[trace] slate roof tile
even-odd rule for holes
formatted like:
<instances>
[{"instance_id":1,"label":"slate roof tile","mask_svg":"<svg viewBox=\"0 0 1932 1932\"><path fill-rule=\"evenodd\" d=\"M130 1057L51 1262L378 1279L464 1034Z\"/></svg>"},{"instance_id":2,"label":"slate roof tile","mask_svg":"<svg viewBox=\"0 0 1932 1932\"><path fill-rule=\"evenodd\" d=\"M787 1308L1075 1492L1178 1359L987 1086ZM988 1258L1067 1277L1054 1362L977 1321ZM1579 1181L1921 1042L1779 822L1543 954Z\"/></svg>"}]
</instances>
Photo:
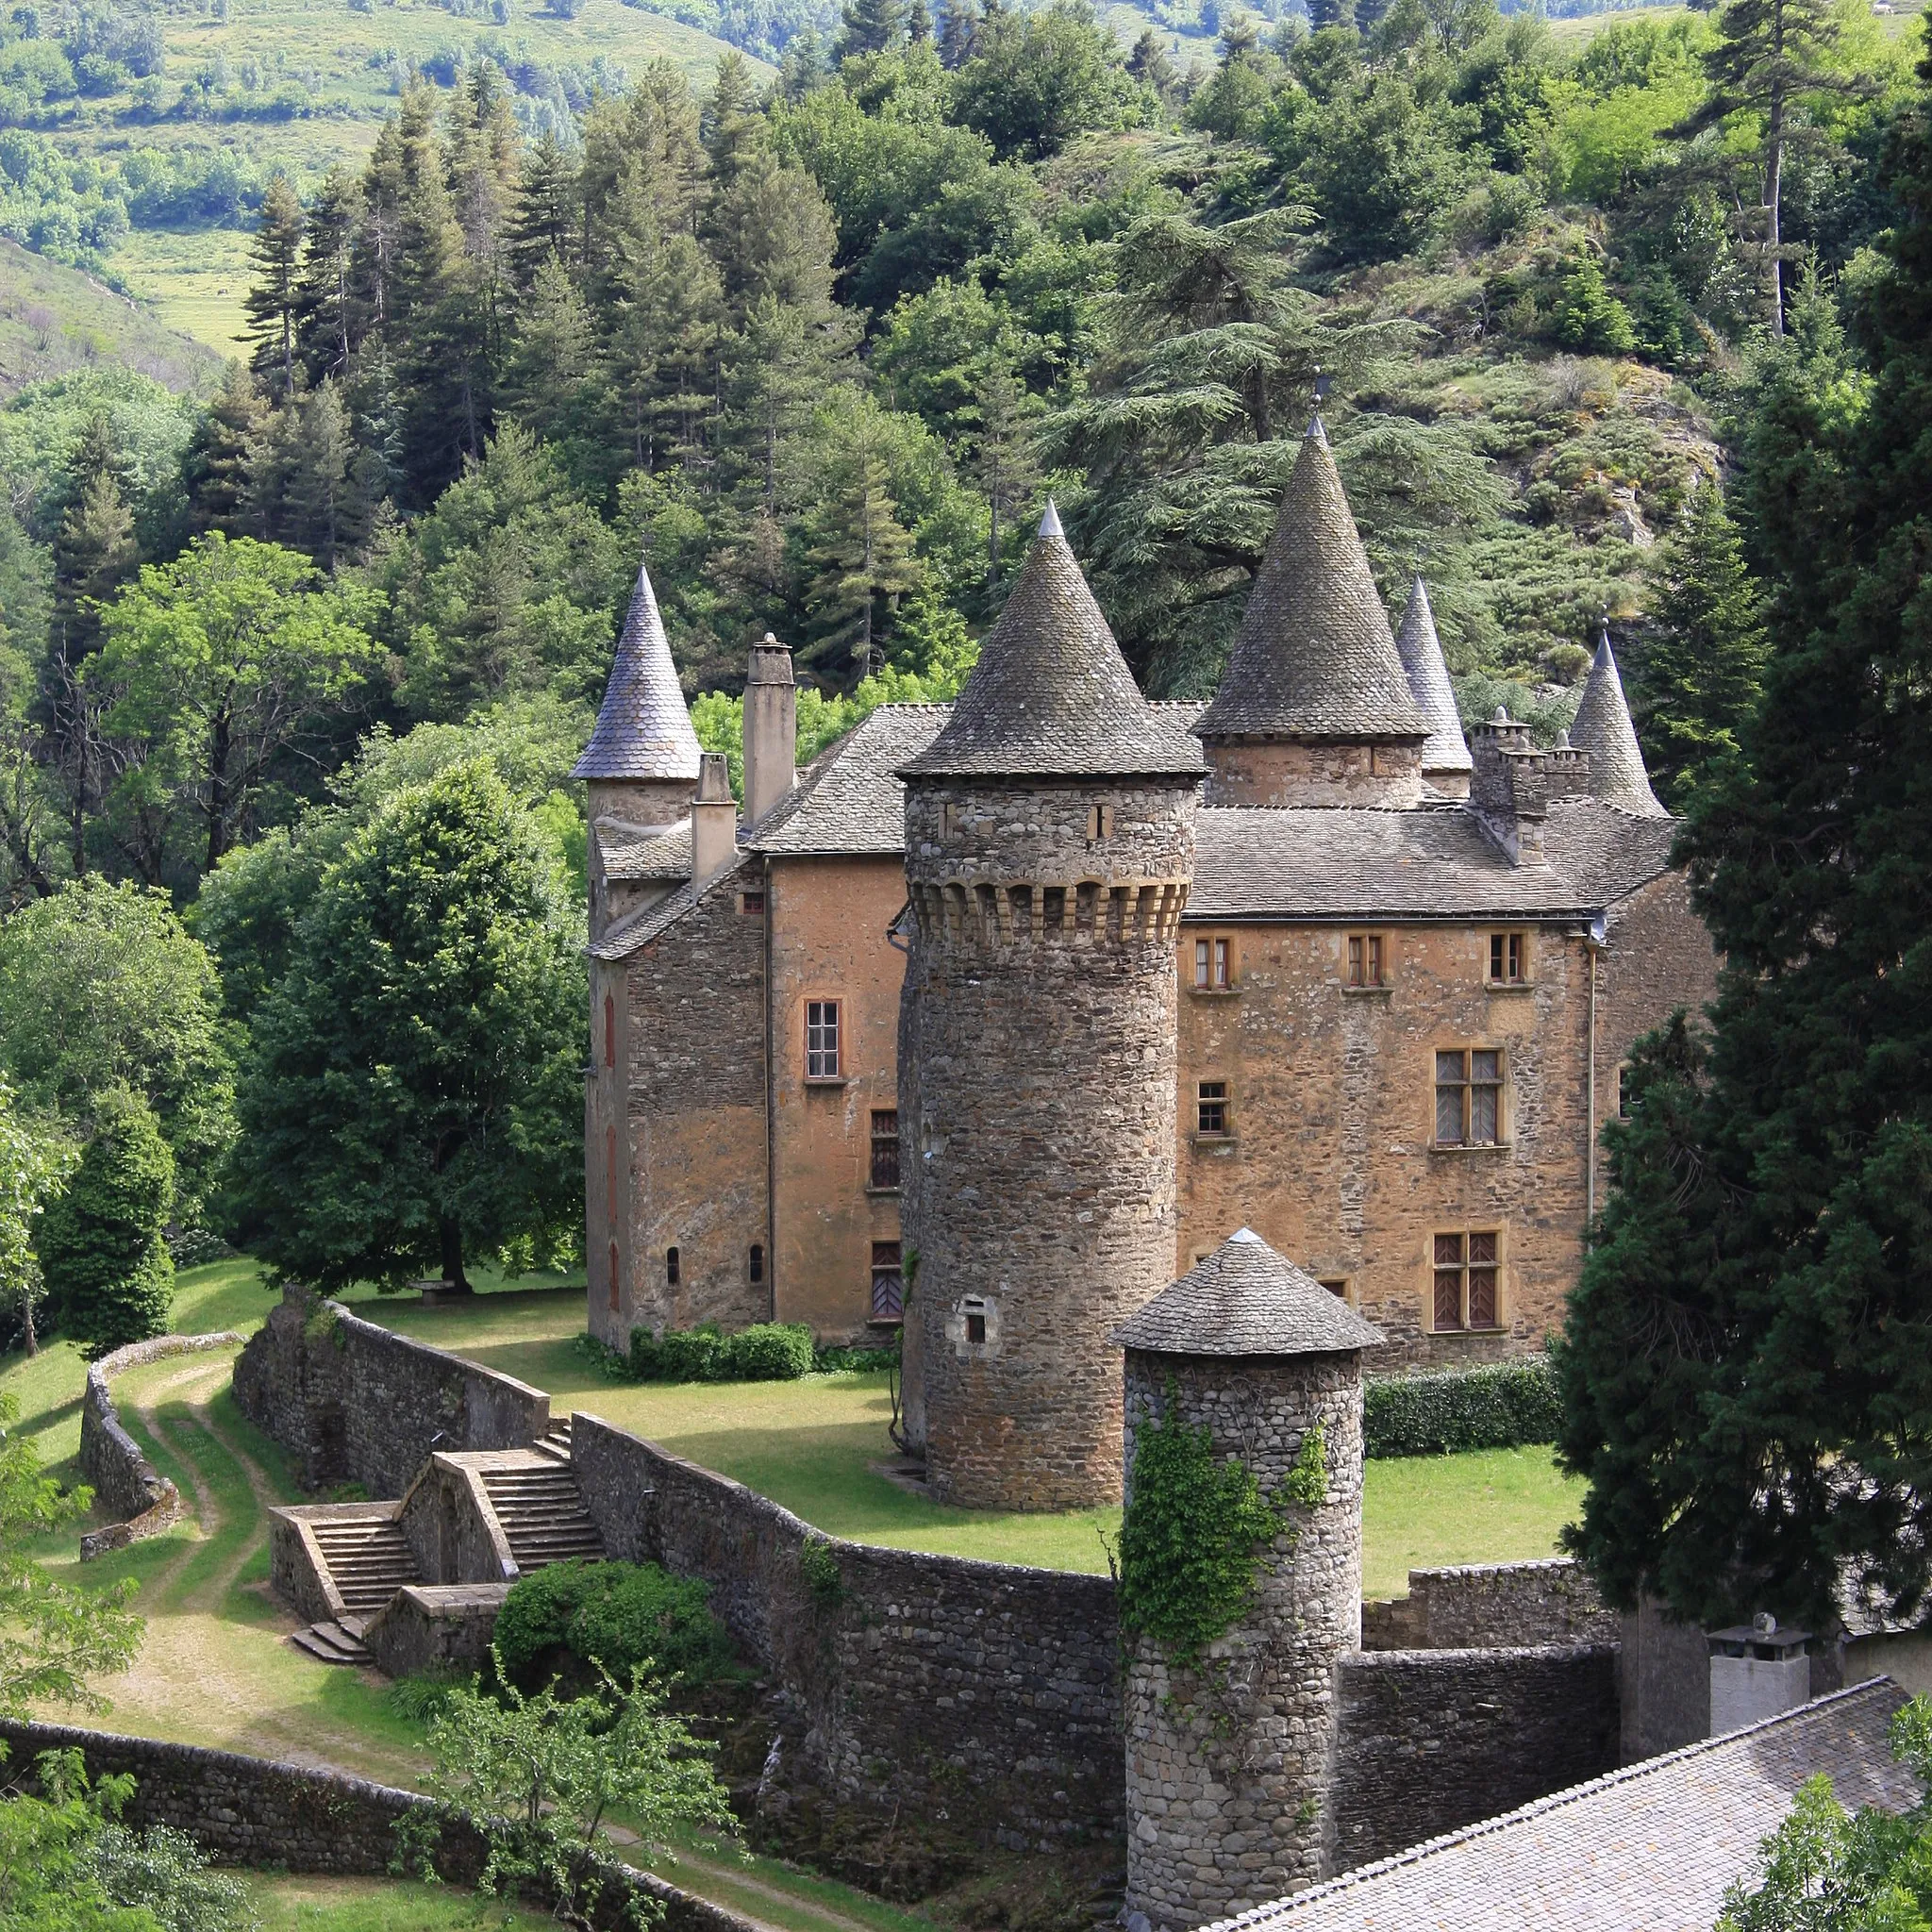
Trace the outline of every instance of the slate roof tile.
<instances>
[{"instance_id":1,"label":"slate roof tile","mask_svg":"<svg viewBox=\"0 0 1932 1932\"><path fill-rule=\"evenodd\" d=\"M1419 572L1414 577L1409 601L1396 633L1395 642L1412 695L1431 727L1422 752L1422 768L1424 773L1473 771L1473 763L1424 581Z\"/></svg>"},{"instance_id":2,"label":"slate roof tile","mask_svg":"<svg viewBox=\"0 0 1932 1932\"><path fill-rule=\"evenodd\" d=\"M642 828L608 819L600 820L595 828L607 877L638 881L691 877L692 841L689 817L668 827Z\"/></svg>"},{"instance_id":3,"label":"slate roof tile","mask_svg":"<svg viewBox=\"0 0 1932 1932\"><path fill-rule=\"evenodd\" d=\"M694 887L689 879L664 897L609 928L588 948L591 958L608 962L621 961L658 938L720 887L741 874L754 855L742 850L700 887Z\"/></svg>"},{"instance_id":4,"label":"slate roof tile","mask_svg":"<svg viewBox=\"0 0 1932 1932\"><path fill-rule=\"evenodd\" d=\"M1662 817L1666 814L1650 785L1606 625L1602 629L1591 670L1571 731L1571 741L1590 754L1590 788L1596 797L1641 816Z\"/></svg>"},{"instance_id":5,"label":"slate roof tile","mask_svg":"<svg viewBox=\"0 0 1932 1932\"><path fill-rule=\"evenodd\" d=\"M580 778L697 779L702 753L680 686L647 570L641 566L592 735L572 775Z\"/></svg>"}]
</instances>

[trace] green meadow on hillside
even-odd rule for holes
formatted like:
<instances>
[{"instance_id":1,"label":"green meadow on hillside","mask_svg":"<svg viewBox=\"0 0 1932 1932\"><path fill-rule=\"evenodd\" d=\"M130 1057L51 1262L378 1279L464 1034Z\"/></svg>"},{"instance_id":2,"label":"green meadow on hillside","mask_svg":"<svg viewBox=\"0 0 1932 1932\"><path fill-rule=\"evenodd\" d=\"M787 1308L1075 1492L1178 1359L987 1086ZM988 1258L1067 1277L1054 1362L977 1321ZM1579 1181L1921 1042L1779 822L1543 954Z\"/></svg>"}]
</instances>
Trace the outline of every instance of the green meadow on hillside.
<instances>
[{"instance_id":1,"label":"green meadow on hillside","mask_svg":"<svg viewBox=\"0 0 1932 1932\"><path fill-rule=\"evenodd\" d=\"M219 372L215 357L208 352L211 336L163 306L141 306L81 272L46 259L0 238L0 399L44 378L117 364L152 377L177 391L208 386ZM211 237L198 236L193 241L204 252Z\"/></svg>"}]
</instances>

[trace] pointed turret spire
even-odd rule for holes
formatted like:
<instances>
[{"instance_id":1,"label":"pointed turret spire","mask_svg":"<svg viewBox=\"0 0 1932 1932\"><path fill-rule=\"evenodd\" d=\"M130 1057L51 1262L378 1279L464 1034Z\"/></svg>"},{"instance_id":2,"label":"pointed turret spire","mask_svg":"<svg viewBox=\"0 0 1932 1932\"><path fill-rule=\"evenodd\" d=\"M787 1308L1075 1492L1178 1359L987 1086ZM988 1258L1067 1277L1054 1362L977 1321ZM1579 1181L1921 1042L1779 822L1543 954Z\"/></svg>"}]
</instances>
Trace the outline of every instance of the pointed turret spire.
<instances>
[{"instance_id":1,"label":"pointed turret spire","mask_svg":"<svg viewBox=\"0 0 1932 1932\"><path fill-rule=\"evenodd\" d=\"M1431 726L1411 694L1319 415L1311 420L1284 494L1277 524L1249 597L1231 658L1217 695L1195 728L1204 737L1422 741Z\"/></svg>"},{"instance_id":2,"label":"pointed turret spire","mask_svg":"<svg viewBox=\"0 0 1932 1932\"><path fill-rule=\"evenodd\" d=\"M1601 623L1599 642L1592 666L1571 732L1572 743L1590 754L1590 791L1600 799L1639 816L1657 817L1668 816L1651 788L1614 657L1606 615Z\"/></svg>"},{"instance_id":3,"label":"pointed turret spire","mask_svg":"<svg viewBox=\"0 0 1932 1932\"><path fill-rule=\"evenodd\" d=\"M1460 774L1465 781L1473 766L1423 576L1418 571L1413 577L1410 598L1394 641L1413 698L1428 722L1431 732L1423 748L1422 768L1425 778Z\"/></svg>"},{"instance_id":4,"label":"pointed turret spire","mask_svg":"<svg viewBox=\"0 0 1932 1932\"><path fill-rule=\"evenodd\" d=\"M681 690L648 572L641 566L605 694L589 745L573 771L574 777L593 779L697 780L702 754Z\"/></svg>"},{"instance_id":5,"label":"pointed turret spire","mask_svg":"<svg viewBox=\"0 0 1932 1932\"><path fill-rule=\"evenodd\" d=\"M1049 503L1037 539L1000 617L982 641L978 661L955 703L950 719L929 747L904 768L904 775L981 774L1058 776L1158 774L1193 775L1204 768L1199 748L1176 720L1147 703L1110 632Z\"/></svg>"}]
</instances>

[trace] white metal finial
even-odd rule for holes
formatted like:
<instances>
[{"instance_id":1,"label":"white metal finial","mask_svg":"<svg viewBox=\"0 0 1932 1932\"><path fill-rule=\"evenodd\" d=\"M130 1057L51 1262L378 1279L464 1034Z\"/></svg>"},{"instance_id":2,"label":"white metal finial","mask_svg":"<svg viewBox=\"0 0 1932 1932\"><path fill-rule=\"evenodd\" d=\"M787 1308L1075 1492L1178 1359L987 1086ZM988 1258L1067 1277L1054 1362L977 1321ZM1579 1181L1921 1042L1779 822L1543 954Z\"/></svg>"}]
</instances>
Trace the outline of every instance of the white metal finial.
<instances>
[{"instance_id":1,"label":"white metal finial","mask_svg":"<svg viewBox=\"0 0 1932 1932\"><path fill-rule=\"evenodd\" d=\"M1049 498L1039 527L1038 535L1041 538L1064 538L1064 532L1054 501Z\"/></svg>"},{"instance_id":2,"label":"white metal finial","mask_svg":"<svg viewBox=\"0 0 1932 1932\"><path fill-rule=\"evenodd\" d=\"M1249 1227L1243 1226L1229 1237L1229 1241L1246 1243L1261 1244L1261 1238Z\"/></svg>"}]
</instances>

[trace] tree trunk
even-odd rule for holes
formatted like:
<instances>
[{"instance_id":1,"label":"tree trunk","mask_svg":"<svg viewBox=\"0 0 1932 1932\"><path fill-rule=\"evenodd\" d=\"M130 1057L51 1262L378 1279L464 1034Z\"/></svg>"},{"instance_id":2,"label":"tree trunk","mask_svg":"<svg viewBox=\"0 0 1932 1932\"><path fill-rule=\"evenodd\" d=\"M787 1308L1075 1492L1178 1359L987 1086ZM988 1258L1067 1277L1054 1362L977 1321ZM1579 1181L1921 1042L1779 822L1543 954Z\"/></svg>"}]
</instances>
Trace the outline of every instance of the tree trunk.
<instances>
[{"instance_id":1,"label":"tree trunk","mask_svg":"<svg viewBox=\"0 0 1932 1932\"><path fill-rule=\"evenodd\" d=\"M225 711L218 714L212 728L209 762L209 784L208 834L207 870L211 874L227 848L226 833L228 808L227 772L230 745L229 721Z\"/></svg>"},{"instance_id":2,"label":"tree trunk","mask_svg":"<svg viewBox=\"0 0 1932 1932\"><path fill-rule=\"evenodd\" d=\"M38 1342L34 1314L34 1298L30 1286L24 1293L23 1308L25 1335L25 1354L30 1359L38 1355Z\"/></svg>"},{"instance_id":3,"label":"tree trunk","mask_svg":"<svg viewBox=\"0 0 1932 1932\"><path fill-rule=\"evenodd\" d=\"M464 1272L462 1233L459 1224L453 1216L444 1215L440 1221L440 1238L441 1260L441 1280L444 1291L465 1293L474 1291Z\"/></svg>"},{"instance_id":4,"label":"tree trunk","mask_svg":"<svg viewBox=\"0 0 1932 1932\"><path fill-rule=\"evenodd\" d=\"M1767 145L1765 180L1763 197L1770 264L1771 326L1774 338L1781 338L1785 332L1781 277L1781 229L1780 208L1782 146L1783 90L1780 84L1772 91L1767 116Z\"/></svg>"}]
</instances>

